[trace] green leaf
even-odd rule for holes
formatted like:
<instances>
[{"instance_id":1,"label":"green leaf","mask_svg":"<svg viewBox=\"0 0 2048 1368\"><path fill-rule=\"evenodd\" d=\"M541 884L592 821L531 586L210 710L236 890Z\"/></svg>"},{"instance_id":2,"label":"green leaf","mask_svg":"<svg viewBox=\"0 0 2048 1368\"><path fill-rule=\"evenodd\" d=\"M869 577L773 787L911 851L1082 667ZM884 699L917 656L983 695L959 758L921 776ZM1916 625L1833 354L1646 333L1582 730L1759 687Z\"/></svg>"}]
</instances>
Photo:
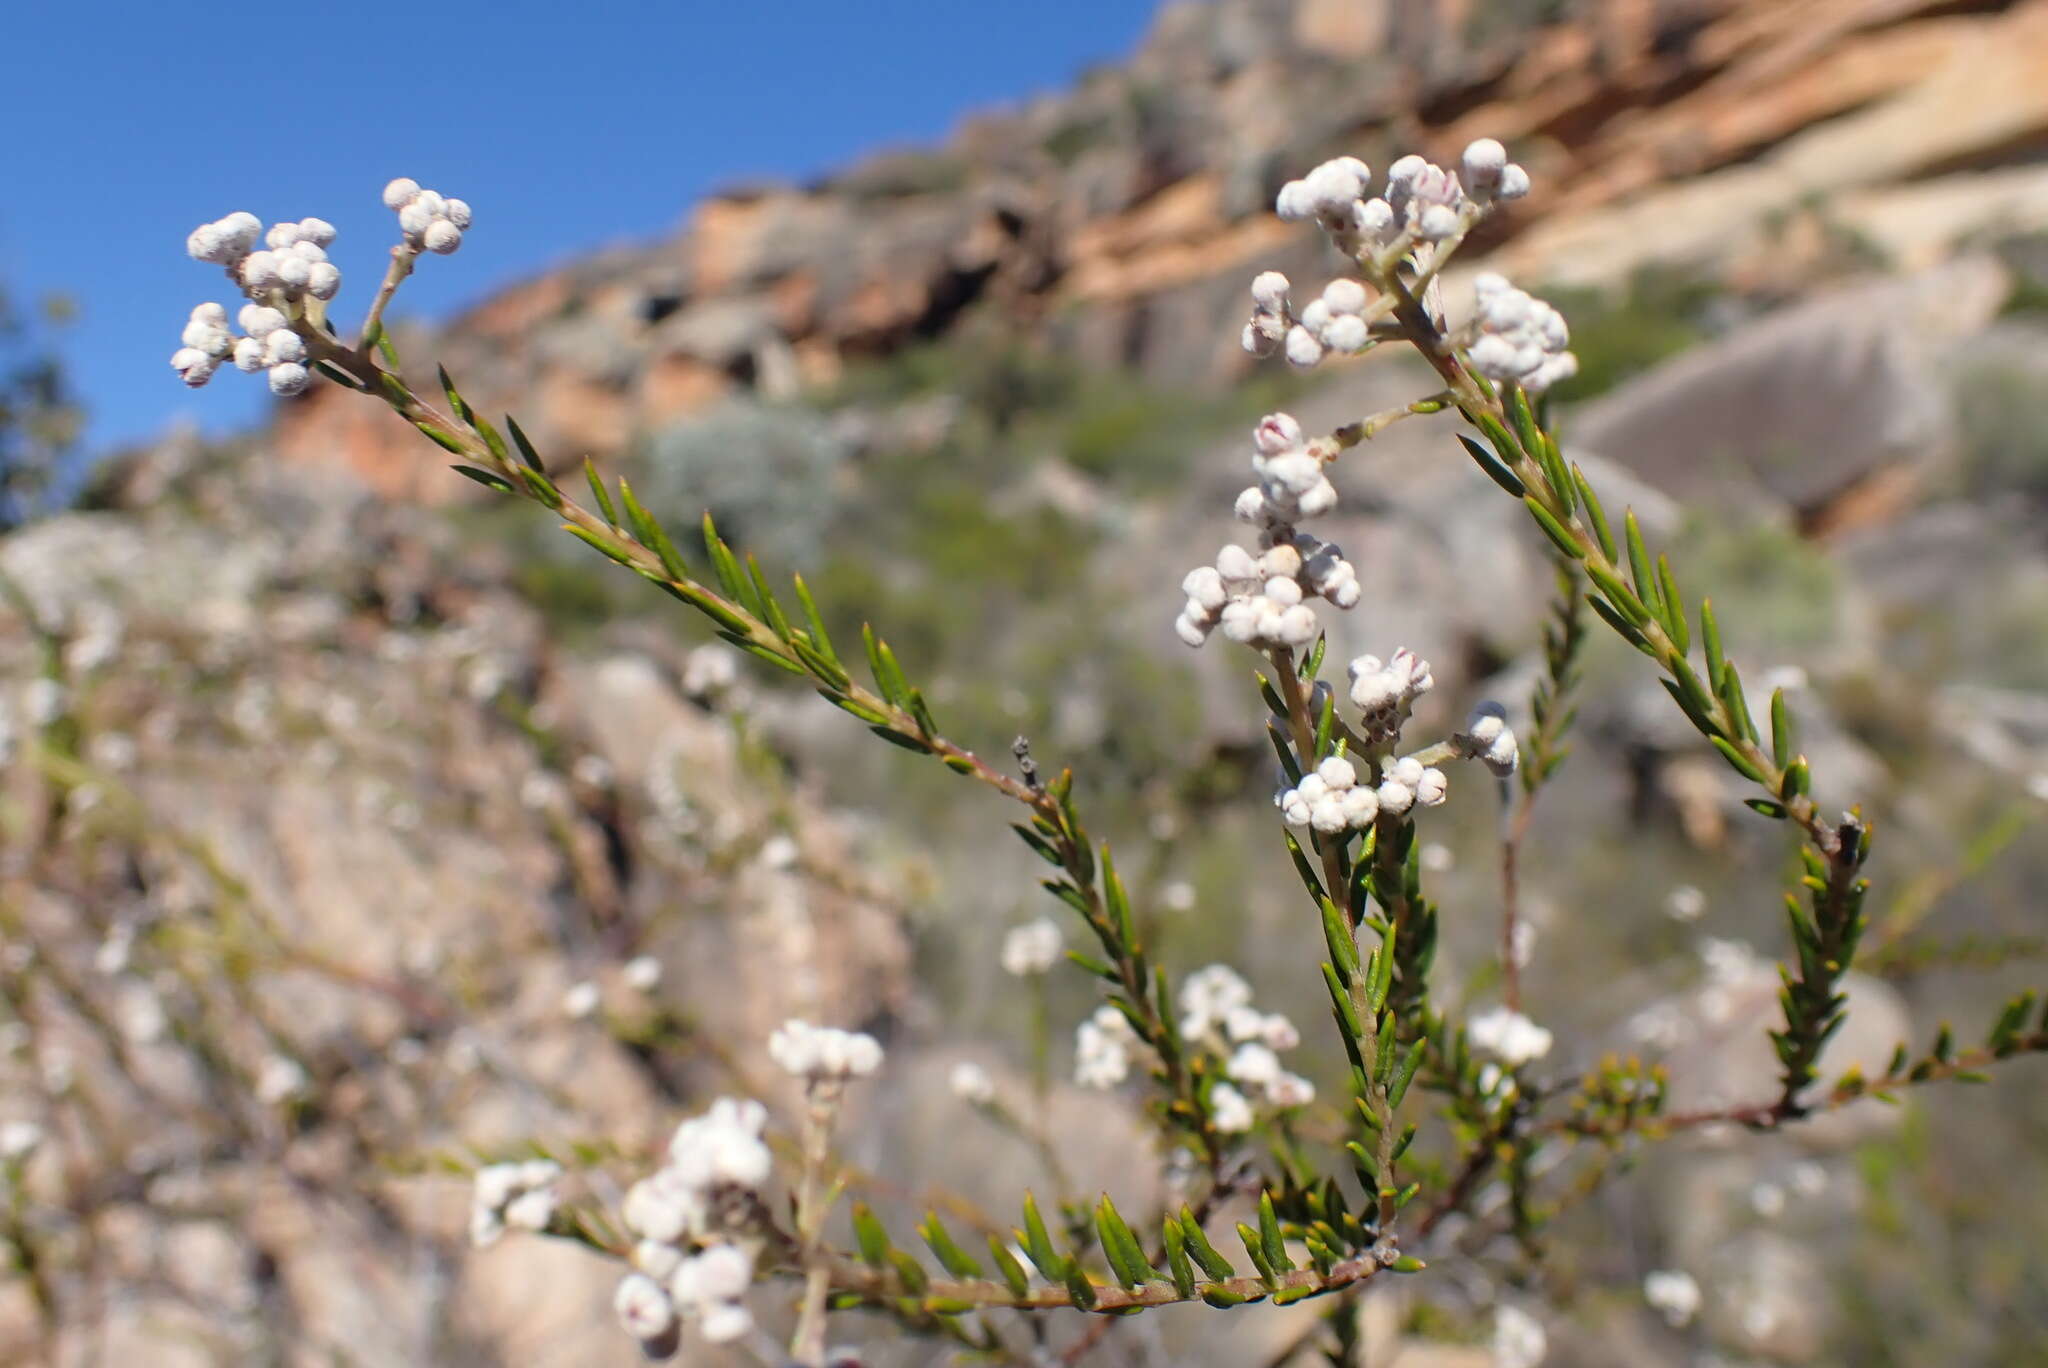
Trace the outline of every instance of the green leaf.
<instances>
[{"instance_id":1,"label":"green leaf","mask_svg":"<svg viewBox=\"0 0 2048 1368\"><path fill-rule=\"evenodd\" d=\"M1631 574L1637 594L1646 605L1661 610L1662 606L1659 596L1659 586L1654 574L1653 563L1643 539L1640 527L1633 511L1629 508L1624 515L1625 535Z\"/></svg>"},{"instance_id":2,"label":"green leaf","mask_svg":"<svg viewBox=\"0 0 2048 1368\"><path fill-rule=\"evenodd\" d=\"M1645 636L1617 610L1602 597L1588 596L1585 601L1602 620L1623 639L1643 653L1654 656L1654 652Z\"/></svg>"},{"instance_id":3,"label":"green leaf","mask_svg":"<svg viewBox=\"0 0 2048 1368\"><path fill-rule=\"evenodd\" d=\"M1585 520L1590 526L1606 558L1611 562L1618 558L1618 549L1604 511L1582 470L1575 463L1571 468L1572 481L1586 514Z\"/></svg>"},{"instance_id":4,"label":"green leaf","mask_svg":"<svg viewBox=\"0 0 2048 1368\"><path fill-rule=\"evenodd\" d=\"M590 459L586 457L584 464L584 471L588 485L599 510L607 524L615 528L621 524L608 491Z\"/></svg>"},{"instance_id":5,"label":"green leaf","mask_svg":"<svg viewBox=\"0 0 2048 1368\"><path fill-rule=\"evenodd\" d=\"M1287 1253L1270 1192L1262 1192L1259 1207L1259 1229L1261 1245L1267 1261L1275 1271L1290 1271L1295 1266Z\"/></svg>"},{"instance_id":6,"label":"green leaf","mask_svg":"<svg viewBox=\"0 0 2048 1368\"><path fill-rule=\"evenodd\" d=\"M514 445L521 462L538 473L545 473L545 466L534 447L513 415L506 414L504 421L512 436Z\"/></svg>"},{"instance_id":7,"label":"green leaf","mask_svg":"<svg viewBox=\"0 0 2048 1368\"><path fill-rule=\"evenodd\" d=\"M1162 1221L1163 1244L1170 1274L1178 1296L1185 1300L1194 1296L1195 1274L1187 1252L1187 1244L1178 1221L1169 1213Z\"/></svg>"},{"instance_id":8,"label":"green leaf","mask_svg":"<svg viewBox=\"0 0 2048 1368\"><path fill-rule=\"evenodd\" d=\"M1770 716L1774 762L1781 768L1787 767L1791 762L1794 751L1794 736L1782 687L1773 690L1770 702Z\"/></svg>"},{"instance_id":9,"label":"green leaf","mask_svg":"<svg viewBox=\"0 0 2048 1368\"><path fill-rule=\"evenodd\" d=\"M1721 735L1713 735L1708 738L1729 764L1745 776L1759 783L1769 784L1769 776L1740 750Z\"/></svg>"},{"instance_id":10,"label":"green leaf","mask_svg":"<svg viewBox=\"0 0 2048 1368\"><path fill-rule=\"evenodd\" d=\"M717 578L725 597L758 617L758 607L750 599L748 591L749 587L730 548L718 534L711 514L707 510L702 519L702 535Z\"/></svg>"},{"instance_id":11,"label":"green leaf","mask_svg":"<svg viewBox=\"0 0 2048 1368\"><path fill-rule=\"evenodd\" d=\"M989 1234L986 1240L990 1257L1013 1296L1022 1300L1029 1292L1029 1279L1024 1269L1011 1252L1006 1243L994 1234Z\"/></svg>"},{"instance_id":12,"label":"green leaf","mask_svg":"<svg viewBox=\"0 0 2048 1368\"><path fill-rule=\"evenodd\" d=\"M1711 599L1702 599L1699 612L1704 656L1708 671L1708 684L1718 694L1726 664L1717 620L1714 614Z\"/></svg>"},{"instance_id":13,"label":"green leaf","mask_svg":"<svg viewBox=\"0 0 2048 1368\"><path fill-rule=\"evenodd\" d=\"M908 686L892 652L874 633L870 624L863 623L862 634L872 676L882 696L893 705L902 706L907 696Z\"/></svg>"},{"instance_id":14,"label":"green leaf","mask_svg":"<svg viewBox=\"0 0 2048 1368\"><path fill-rule=\"evenodd\" d=\"M1347 984L1356 978L1360 965L1356 942L1347 917L1328 897L1320 899L1324 936L1334 964L1342 981Z\"/></svg>"},{"instance_id":15,"label":"green leaf","mask_svg":"<svg viewBox=\"0 0 2048 1368\"><path fill-rule=\"evenodd\" d=\"M1105 1256L1121 1284L1128 1290L1134 1290L1152 1278L1154 1274L1135 1237L1108 1197L1104 1195L1098 1202L1094 1214L1096 1230Z\"/></svg>"},{"instance_id":16,"label":"green leaf","mask_svg":"<svg viewBox=\"0 0 2048 1368\"><path fill-rule=\"evenodd\" d=\"M1749 711L1737 668L1731 661L1724 668L1719 694L1733 722L1736 734L1753 742L1760 742L1760 738Z\"/></svg>"},{"instance_id":17,"label":"green leaf","mask_svg":"<svg viewBox=\"0 0 2048 1368\"><path fill-rule=\"evenodd\" d=\"M794 589L801 609L804 614L812 646L844 676L845 672L825 626L823 617L801 573L793 575Z\"/></svg>"},{"instance_id":18,"label":"green leaf","mask_svg":"<svg viewBox=\"0 0 2048 1368\"><path fill-rule=\"evenodd\" d=\"M886 1232L872 1210L865 1202L855 1202L851 1209L852 1222L858 1247L863 1261L874 1267L883 1267L887 1262L892 1246Z\"/></svg>"},{"instance_id":19,"label":"green leaf","mask_svg":"<svg viewBox=\"0 0 2048 1368\"><path fill-rule=\"evenodd\" d=\"M456 464L449 467L455 472L477 483L500 493L512 494L516 492L511 484L502 477L490 471L475 467Z\"/></svg>"},{"instance_id":20,"label":"green leaf","mask_svg":"<svg viewBox=\"0 0 2048 1368\"><path fill-rule=\"evenodd\" d=\"M1638 626L1648 623L1652 615L1639 599L1617 578L1589 560L1584 565L1587 574L1612 605L1618 609L1634 624Z\"/></svg>"},{"instance_id":21,"label":"green leaf","mask_svg":"<svg viewBox=\"0 0 2048 1368\"><path fill-rule=\"evenodd\" d=\"M436 443L452 453L463 456L471 455L467 445L453 434L425 421L415 420L414 425L420 432Z\"/></svg>"},{"instance_id":22,"label":"green leaf","mask_svg":"<svg viewBox=\"0 0 2048 1368\"><path fill-rule=\"evenodd\" d=\"M623 547L571 523L564 523L564 529L574 536L590 545L609 558L623 565L633 567L630 555Z\"/></svg>"},{"instance_id":23,"label":"green leaf","mask_svg":"<svg viewBox=\"0 0 2048 1368\"><path fill-rule=\"evenodd\" d=\"M1388 1102L1391 1107L1398 1107L1417 1072L1426 1051L1427 1037L1419 1037L1411 1045L1403 1060L1394 1082L1389 1089Z\"/></svg>"},{"instance_id":24,"label":"green leaf","mask_svg":"<svg viewBox=\"0 0 2048 1368\"><path fill-rule=\"evenodd\" d=\"M1057 1253L1040 1213L1033 1194L1027 1192L1024 1199L1023 1212L1025 1224L1024 1229L1018 1233L1018 1242L1048 1281L1065 1283L1070 1261Z\"/></svg>"},{"instance_id":25,"label":"green leaf","mask_svg":"<svg viewBox=\"0 0 2048 1368\"><path fill-rule=\"evenodd\" d=\"M1660 554L1657 559L1657 569L1663 605L1662 622L1681 656L1690 648L1689 626L1683 599L1666 557Z\"/></svg>"},{"instance_id":26,"label":"green leaf","mask_svg":"<svg viewBox=\"0 0 2048 1368\"><path fill-rule=\"evenodd\" d=\"M1495 483L1512 496L1523 499L1527 493L1526 486L1516 474L1493 453L1484 446L1460 432L1458 439L1482 471Z\"/></svg>"},{"instance_id":27,"label":"green leaf","mask_svg":"<svg viewBox=\"0 0 2048 1368\"><path fill-rule=\"evenodd\" d=\"M889 1256L890 1263L907 1293L914 1296L922 1295L929 1288L929 1277L913 1256L901 1249L892 1249Z\"/></svg>"},{"instance_id":28,"label":"green leaf","mask_svg":"<svg viewBox=\"0 0 2048 1368\"><path fill-rule=\"evenodd\" d=\"M1209 1242L1199 1222L1185 1204L1180 1211L1179 1225L1186 1240L1188 1252L1211 1280L1220 1281L1235 1277L1234 1267Z\"/></svg>"},{"instance_id":29,"label":"green leaf","mask_svg":"<svg viewBox=\"0 0 2048 1368\"><path fill-rule=\"evenodd\" d=\"M438 379L451 410L458 419L466 424L471 423L471 410L459 394L445 366L440 364L437 368Z\"/></svg>"},{"instance_id":30,"label":"green leaf","mask_svg":"<svg viewBox=\"0 0 2048 1368\"><path fill-rule=\"evenodd\" d=\"M1525 505L1542 529L1559 551L1569 559L1576 562L1583 559L1583 552L1561 523L1531 495L1524 499Z\"/></svg>"},{"instance_id":31,"label":"green leaf","mask_svg":"<svg viewBox=\"0 0 2048 1368\"><path fill-rule=\"evenodd\" d=\"M936 1212L928 1212L924 1223L919 1229L920 1234L942 1266L956 1278L979 1278L985 1275L980 1263L958 1246L947 1231Z\"/></svg>"}]
</instances>

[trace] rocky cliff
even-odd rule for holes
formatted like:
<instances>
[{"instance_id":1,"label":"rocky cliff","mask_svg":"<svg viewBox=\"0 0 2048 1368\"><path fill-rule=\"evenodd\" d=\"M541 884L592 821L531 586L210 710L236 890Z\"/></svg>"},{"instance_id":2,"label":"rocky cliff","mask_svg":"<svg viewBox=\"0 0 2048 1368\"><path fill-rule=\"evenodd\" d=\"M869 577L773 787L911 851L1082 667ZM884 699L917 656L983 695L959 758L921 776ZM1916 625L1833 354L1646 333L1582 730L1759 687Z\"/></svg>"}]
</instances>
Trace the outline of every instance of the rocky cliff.
<instances>
[{"instance_id":1,"label":"rocky cliff","mask_svg":"<svg viewBox=\"0 0 2048 1368\"><path fill-rule=\"evenodd\" d=\"M1852 268L1931 266L1976 237L2048 225L2048 195L2030 160L2048 138L2048 6L2033 0L1557 0L1234 0L1170 4L1131 61L1022 108L969 118L943 145L881 155L812 186L754 186L698 204L676 237L569 266L503 292L449 325L431 346L489 407L516 406L544 448L571 458L614 455L735 392L784 397L832 383L849 364L989 325L1046 341L1089 366L1129 367L1166 384L1209 383L1241 376L1249 362L1233 345L1245 279L1261 264L1314 274L1318 248L1269 216L1276 186L1302 167L1342 151L1379 163L1412 148L1445 160L1482 132L1506 139L1535 174L1542 193L1493 229L1494 264L1526 280L1620 286L1646 266L1680 264L1750 293L1782 297ZM332 390L282 407L275 443L291 460L348 465L381 490L444 498L463 492L416 459L411 432Z\"/></svg>"}]
</instances>

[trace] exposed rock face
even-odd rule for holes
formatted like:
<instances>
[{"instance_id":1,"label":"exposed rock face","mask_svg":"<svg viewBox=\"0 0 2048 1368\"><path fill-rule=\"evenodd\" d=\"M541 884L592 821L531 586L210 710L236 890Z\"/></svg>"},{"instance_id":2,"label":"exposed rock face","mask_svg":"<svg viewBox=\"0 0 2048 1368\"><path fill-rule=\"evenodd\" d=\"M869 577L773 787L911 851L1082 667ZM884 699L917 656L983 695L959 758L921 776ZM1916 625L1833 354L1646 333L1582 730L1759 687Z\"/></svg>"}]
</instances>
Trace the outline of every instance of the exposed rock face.
<instances>
[{"instance_id":1,"label":"exposed rock face","mask_svg":"<svg viewBox=\"0 0 2048 1368\"><path fill-rule=\"evenodd\" d=\"M1093 73L1068 93L969 121L942 147L878 157L817 185L750 188L700 204L677 238L581 263L507 290L454 323L432 347L487 410L511 401L550 457L601 456L736 389L780 393L833 378L848 360L947 335L966 320L992 311L1086 359L1185 384L1241 373L1233 323L1253 263L1314 275L1319 248L1268 214L1277 184L1311 160L1345 150L1378 162L1413 147L1446 159L1481 132L1509 139L1539 179L1539 198L1495 229L1499 263L1520 277L1614 284L1649 262L1686 261L1754 288L1795 289L1847 235L1907 265L1929 265L1978 232L2048 225L2048 181L2015 163L2048 131L2048 7L2035 0L1960 6L1940 0L1581 0L1538 27L1517 15L1553 7L1337 0L1232 0L1169 5L1126 69ZM465 491L416 458L416 434L374 407L321 387L281 408L277 447L289 460L346 463L383 491L452 499Z\"/></svg>"}]
</instances>

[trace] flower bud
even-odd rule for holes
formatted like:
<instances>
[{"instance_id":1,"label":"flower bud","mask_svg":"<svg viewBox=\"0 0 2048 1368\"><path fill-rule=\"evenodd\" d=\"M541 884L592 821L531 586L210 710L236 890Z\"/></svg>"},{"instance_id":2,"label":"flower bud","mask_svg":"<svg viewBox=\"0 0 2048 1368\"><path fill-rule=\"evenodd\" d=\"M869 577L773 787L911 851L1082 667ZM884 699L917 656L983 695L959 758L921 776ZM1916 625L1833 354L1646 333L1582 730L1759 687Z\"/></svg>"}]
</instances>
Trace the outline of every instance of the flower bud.
<instances>
[{"instance_id":1,"label":"flower bud","mask_svg":"<svg viewBox=\"0 0 2048 1368\"><path fill-rule=\"evenodd\" d=\"M240 265L239 275L245 287L253 291L272 289L280 283L278 275L278 257L270 251L254 251L244 258Z\"/></svg>"},{"instance_id":2,"label":"flower bud","mask_svg":"<svg viewBox=\"0 0 2048 1368\"><path fill-rule=\"evenodd\" d=\"M1255 304L1259 309L1272 313L1284 312L1290 287L1289 279L1281 272L1268 270L1254 277L1250 292Z\"/></svg>"},{"instance_id":3,"label":"flower bud","mask_svg":"<svg viewBox=\"0 0 2048 1368\"><path fill-rule=\"evenodd\" d=\"M1467 145L1462 157L1462 166L1465 184L1477 195L1484 197L1493 193L1498 187L1507 162L1506 150L1499 141L1491 138L1481 138Z\"/></svg>"},{"instance_id":4,"label":"flower bud","mask_svg":"<svg viewBox=\"0 0 2048 1368\"><path fill-rule=\"evenodd\" d=\"M252 303L244 306L237 315L238 324L249 337L260 339L288 324L284 314L278 310L267 306Z\"/></svg>"},{"instance_id":5,"label":"flower bud","mask_svg":"<svg viewBox=\"0 0 2048 1368\"><path fill-rule=\"evenodd\" d=\"M252 373L265 367L266 363L266 350L262 340L252 336L241 338L236 342L233 353L233 360L236 368L246 373Z\"/></svg>"},{"instance_id":6,"label":"flower bud","mask_svg":"<svg viewBox=\"0 0 2048 1368\"><path fill-rule=\"evenodd\" d=\"M287 362L301 362L305 358L306 350L303 340L297 333L287 329L281 329L271 332L264 342L264 354L267 364L274 365Z\"/></svg>"},{"instance_id":7,"label":"flower bud","mask_svg":"<svg viewBox=\"0 0 2048 1368\"><path fill-rule=\"evenodd\" d=\"M330 222L314 217L308 217L298 222L299 240L323 248L330 246L337 236L337 229Z\"/></svg>"},{"instance_id":8,"label":"flower bud","mask_svg":"<svg viewBox=\"0 0 2048 1368\"><path fill-rule=\"evenodd\" d=\"M458 249L462 241L462 231L447 219L437 219L426 228L422 241L426 249L437 254L451 254Z\"/></svg>"},{"instance_id":9,"label":"flower bud","mask_svg":"<svg viewBox=\"0 0 2048 1368\"><path fill-rule=\"evenodd\" d=\"M1503 170L1497 194L1501 200L1514 200L1526 196L1531 188L1530 178L1525 169L1518 164L1510 163Z\"/></svg>"},{"instance_id":10,"label":"flower bud","mask_svg":"<svg viewBox=\"0 0 2048 1368\"><path fill-rule=\"evenodd\" d=\"M310 372L302 365L295 362L286 362L270 367L268 374L268 384L273 394L283 397L295 395L305 390L311 380Z\"/></svg>"},{"instance_id":11,"label":"flower bud","mask_svg":"<svg viewBox=\"0 0 2048 1368\"><path fill-rule=\"evenodd\" d=\"M472 210L465 200L449 198L444 201L442 210L443 216L457 228L466 231L472 226Z\"/></svg>"},{"instance_id":12,"label":"flower bud","mask_svg":"<svg viewBox=\"0 0 2048 1368\"><path fill-rule=\"evenodd\" d=\"M299 226L295 223L286 222L273 225L266 234L264 240L267 247L279 251L290 248L299 241L300 233Z\"/></svg>"},{"instance_id":13,"label":"flower bud","mask_svg":"<svg viewBox=\"0 0 2048 1368\"><path fill-rule=\"evenodd\" d=\"M382 191L382 201L387 208L398 210L420 193L420 187L416 181L406 177L392 179Z\"/></svg>"},{"instance_id":14,"label":"flower bud","mask_svg":"<svg viewBox=\"0 0 2048 1368\"><path fill-rule=\"evenodd\" d=\"M309 267L306 287L307 293L315 298L325 300L332 299L338 292L341 281L340 270L330 262L316 262Z\"/></svg>"}]
</instances>

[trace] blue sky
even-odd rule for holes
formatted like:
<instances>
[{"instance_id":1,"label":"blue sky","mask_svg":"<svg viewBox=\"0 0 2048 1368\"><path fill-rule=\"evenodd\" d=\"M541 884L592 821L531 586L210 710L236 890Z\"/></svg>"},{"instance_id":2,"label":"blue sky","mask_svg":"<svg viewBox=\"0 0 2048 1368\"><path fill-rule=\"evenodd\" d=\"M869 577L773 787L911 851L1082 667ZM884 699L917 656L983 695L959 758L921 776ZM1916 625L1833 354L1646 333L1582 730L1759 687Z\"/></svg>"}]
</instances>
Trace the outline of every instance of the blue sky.
<instances>
[{"instance_id":1,"label":"blue sky","mask_svg":"<svg viewBox=\"0 0 2048 1368\"><path fill-rule=\"evenodd\" d=\"M340 317L355 317L373 289L394 224L376 194L400 173L472 203L477 223L456 257L428 260L403 293L399 311L440 316L542 267L606 243L664 235L705 192L747 177L814 175L873 148L937 140L966 112L1063 86L1086 66L1127 54L1148 26L1155 0L1037 0L1030 4L895 0L540 4L515 0L235 6L120 0L103 4L31 3L12 8L0 49L0 116L11 133L0 159L0 277L19 298L64 290L82 307L61 348L92 415L87 441L94 450L151 436L185 415L217 433L259 420L267 398L259 381L226 370L202 391L186 392L166 363L191 305L212 298L236 307L217 269L187 259L182 241L194 225L242 208L270 221L318 214L341 229L333 256L345 272Z\"/></svg>"}]
</instances>

